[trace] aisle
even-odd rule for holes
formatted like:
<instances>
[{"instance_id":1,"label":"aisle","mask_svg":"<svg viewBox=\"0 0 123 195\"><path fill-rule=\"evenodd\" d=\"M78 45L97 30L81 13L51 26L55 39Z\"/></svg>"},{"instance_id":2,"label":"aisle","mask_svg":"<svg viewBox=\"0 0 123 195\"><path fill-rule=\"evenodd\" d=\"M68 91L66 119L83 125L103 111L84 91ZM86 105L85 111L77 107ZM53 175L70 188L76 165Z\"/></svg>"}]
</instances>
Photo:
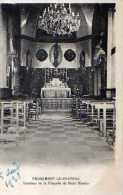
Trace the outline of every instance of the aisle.
<instances>
[{"instance_id":1,"label":"aisle","mask_svg":"<svg viewBox=\"0 0 123 195\"><path fill-rule=\"evenodd\" d=\"M32 121L30 122L26 131L25 139L19 140L17 144L4 144L0 149L1 159L0 157L0 162L8 162L12 160L17 160L23 163L38 163L46 165L48 164L51 165L75 166L74 165L80 166L83 164L104 164L111 163L113 159L113 152L103 138L99 136L97 131L91 129L83 124L79 121L73 119L69 114L61 113L47 113L41 115L38 121Z\"/></svg>"}]
</instances>

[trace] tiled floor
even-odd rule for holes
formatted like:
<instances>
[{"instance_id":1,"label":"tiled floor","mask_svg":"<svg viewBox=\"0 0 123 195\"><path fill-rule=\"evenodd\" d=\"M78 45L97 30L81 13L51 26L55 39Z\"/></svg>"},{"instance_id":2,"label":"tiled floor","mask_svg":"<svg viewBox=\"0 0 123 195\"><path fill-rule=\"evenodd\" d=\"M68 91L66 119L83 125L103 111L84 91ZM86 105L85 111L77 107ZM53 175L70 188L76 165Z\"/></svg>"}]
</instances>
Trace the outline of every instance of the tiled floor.
<instances>
[{"instance_id":1,"label":"tiled floor","mask_svg":"<svg viewBox=\"0 0 123 195\"><path fill-rule=\"evenodd\" d=\"M113 160L113 152L111 148L107 144L104 139L98 135L98 132L86 126L81 122L74 119L69 114L63 113L45 113L40 116L39 120L35 121L31 121L26 129L25 138L21 135L17 143L8 143L10 144L5 143L0 144L0 162L9 162L15 160L17 160L23 163L38 163L48 165L46 164L53 165L73 166L75 165L80 166L83 164L102 164L111 163Z\"/></svg>"}]
</instances>

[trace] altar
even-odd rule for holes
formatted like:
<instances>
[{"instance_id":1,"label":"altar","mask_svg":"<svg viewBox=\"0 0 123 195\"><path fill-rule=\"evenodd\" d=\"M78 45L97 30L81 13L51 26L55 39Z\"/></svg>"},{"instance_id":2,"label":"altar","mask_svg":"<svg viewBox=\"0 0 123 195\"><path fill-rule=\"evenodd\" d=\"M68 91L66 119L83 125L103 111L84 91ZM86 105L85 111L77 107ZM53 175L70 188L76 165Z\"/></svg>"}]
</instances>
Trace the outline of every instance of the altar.
<instances>
[{"instance_id":1,"label":"altar","mask_svg":"<svg viewBox=\"0 0 123 195\"><path fill-rule=\"evenodd\" d=\"M68 86L67 83L63 83L63 82L58 79L60 78L54 78L49 82L47 82L43 88L41 90L41 98L67 98L71 97L71 90Z\"/></svg>"}]
</instances>

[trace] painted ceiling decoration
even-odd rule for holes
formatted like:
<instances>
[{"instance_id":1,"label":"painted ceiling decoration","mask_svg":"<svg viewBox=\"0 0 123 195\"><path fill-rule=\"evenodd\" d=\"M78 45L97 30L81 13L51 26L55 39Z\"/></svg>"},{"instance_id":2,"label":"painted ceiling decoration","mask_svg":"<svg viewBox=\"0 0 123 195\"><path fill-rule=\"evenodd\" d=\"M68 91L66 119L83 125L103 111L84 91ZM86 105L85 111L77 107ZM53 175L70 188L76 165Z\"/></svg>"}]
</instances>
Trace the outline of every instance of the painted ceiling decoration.
<instances>
[{"instance_id":1,"label":"painted ceiling decoration","mask_svg":"<svg viewBox=\"0 0 123 195\"><path fill-rule=\"evenodd\" d=\"M50 61L54 66L55 67L56 67L61 64L62 60L62 50L60 45L57 44L59 43L55 43L51 48L49 53Z\"/></svg>"},{"instance_id":2,"label":"painted ceiling decoration","mask_svg":"<svg viewBox=\"0 0 123 195\"><path fill-rule=\"evenodd\" d=\"M65 51L64 56L67 61L73 61L75 59L76 55L76 53L71 49L67 49L69 50Z\"/></svg>"},{"instance_id":3,"label":"painted ceiling decoration","mask_svg":"<svg viewBox=\"0 0 123 195\"><path fill-rule=\"evenodd\" d=\"M36 58L40 61L42 61L46 60L46 59L48 56L47 52L43 49L39 49L36 54Z\"/></svg>"}]
</instances>

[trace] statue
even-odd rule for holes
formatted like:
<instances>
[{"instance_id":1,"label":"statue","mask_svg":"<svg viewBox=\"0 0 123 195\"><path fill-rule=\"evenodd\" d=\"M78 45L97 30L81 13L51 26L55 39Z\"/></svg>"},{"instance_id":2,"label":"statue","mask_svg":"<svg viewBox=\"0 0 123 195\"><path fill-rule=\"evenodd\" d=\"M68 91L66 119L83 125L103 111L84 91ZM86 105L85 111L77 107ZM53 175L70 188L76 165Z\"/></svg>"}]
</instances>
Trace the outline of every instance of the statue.
<instances>
[{"instance_id":1,"label":"statue","mask_svg":"<svg viewBox=\"0 0 123 195\"><path fill-rule=\"evenodd\" d=\"M51 48L50 52L49 53L51 63L53 64L55 68L59 66L58 65L62 62L62 50L60 45L57 44L59 43L55 43Z\"/></svg>"},{"instance_id":2,"label":"statue","mask_svg":"<svg viewBox=\"0 0 123 195\"><path fill-rule=\"evenodd\" d=\"M58 64L59 51L57 42L54 46L54 53L53 51L54 60L53 64L56 68L57 67L59 63Z\"/></svg>"},{"instance_id":3,"label":"statue","mask_svg":"<svg viewBox=\"0 0 123 195\"><path fill-rule=\"evenodd\" d=\"M95 66L99 65L103 65L106 61L106 53L101 47L99 43L96 47L95 51L94 60L94 65L97 65Z\"/></svg>"}]
</instances>

